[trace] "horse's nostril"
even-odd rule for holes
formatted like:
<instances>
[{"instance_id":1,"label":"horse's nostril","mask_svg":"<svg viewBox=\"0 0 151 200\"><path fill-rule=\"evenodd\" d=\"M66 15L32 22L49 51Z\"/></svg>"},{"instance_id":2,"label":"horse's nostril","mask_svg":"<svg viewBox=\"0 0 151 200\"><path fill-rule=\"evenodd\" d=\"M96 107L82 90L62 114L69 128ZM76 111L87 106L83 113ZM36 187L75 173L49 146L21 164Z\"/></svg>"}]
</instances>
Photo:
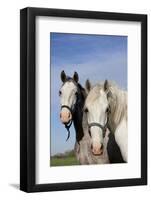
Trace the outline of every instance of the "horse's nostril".
<instances>
[{"instance_id":1,"label":"horse's nostril","mask_svg":"<svg viewBox=\"0 0 151 200\"><path fill-rule=\"evenodd\" d=\"M100 149L102 152L103 148L103 144L102 143Z\"/></svg>"},{"instance_id":2,"label":"horse's nostril","mask_svg":"<svg viewBox=\"0 0 151 200\"><path fill-rule=\"evenodd\" d=\"M93 149L93 145L91 143L91 151Z\"/></svg>"}]
</instances>

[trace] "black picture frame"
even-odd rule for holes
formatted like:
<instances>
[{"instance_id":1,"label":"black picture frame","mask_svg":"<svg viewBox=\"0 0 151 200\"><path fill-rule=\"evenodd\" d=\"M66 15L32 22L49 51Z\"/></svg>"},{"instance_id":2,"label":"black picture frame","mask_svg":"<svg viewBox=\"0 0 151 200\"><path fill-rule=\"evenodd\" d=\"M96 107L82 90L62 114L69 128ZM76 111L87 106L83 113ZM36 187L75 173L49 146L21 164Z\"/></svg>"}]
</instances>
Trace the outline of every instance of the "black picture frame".
<instances>
[{"instance_id":1,"label":"black picture frame","mask_svg":"<svg viewBox=\"0 0 151 200\"><path fill-rule=\"evenodd\" d=\"M86 189L94 188L117 187L125 186L142 185L147 185L147 15L139 14L131 14L119 13L103 12L68 10L59 9L37 8L33 8L29 7L21 10L20 13L20 188L22 191L31 192L54 191L61 190ZM62 183L40 184L36 184L35 180L36 178L36 169L35 156L36 152L35 147L36 143L35 142L35 118L36 118L35 114L36 108L35 109L36 96L35 92L36 84L36 78L35 71L36 73L35 56L35 20L37 16L51 16L58 17L75 18L92 19L115 20L135 22L141 22L141 177L139 178L126 179L114 180L106 180L78 182Z\"/></svg>"}]
</instances>

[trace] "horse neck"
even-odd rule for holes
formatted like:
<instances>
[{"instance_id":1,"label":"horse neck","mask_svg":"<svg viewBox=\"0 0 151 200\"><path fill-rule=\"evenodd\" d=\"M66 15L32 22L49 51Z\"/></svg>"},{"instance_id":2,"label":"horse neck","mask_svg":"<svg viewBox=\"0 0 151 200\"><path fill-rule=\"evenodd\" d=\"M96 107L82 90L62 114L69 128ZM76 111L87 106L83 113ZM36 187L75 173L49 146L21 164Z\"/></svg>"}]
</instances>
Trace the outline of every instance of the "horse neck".
<instances>
[{"instance_id":1,"label":"horse neck","mask_svg":"<svg viewBox=\"0 0 151 200\"><path fill-rule=\"evenodd\" d=\"M114 132L116 128L120 123L123 118L126 117L127 119L127 93L125 91L121 90L118 89L116 94L114 94L110 101L111 113L109 117L109 125L112 131Z\"/></svg>"},{"instance_id":2,"label":"horse neck","mask_svg":"<svg viewBox=\"0 0 151 200\"><path fill-rule=\"evenodd\" d=\"M82 138L84 134L83 131L82 123L83 115L83 108L85 99L85 95L84 92L81 91L81 88L79 94L78 99L78 103L76 104L75 111L73 117L73 121L76 132L76 140L79 142Z\"/></svg>"}]
</instances>

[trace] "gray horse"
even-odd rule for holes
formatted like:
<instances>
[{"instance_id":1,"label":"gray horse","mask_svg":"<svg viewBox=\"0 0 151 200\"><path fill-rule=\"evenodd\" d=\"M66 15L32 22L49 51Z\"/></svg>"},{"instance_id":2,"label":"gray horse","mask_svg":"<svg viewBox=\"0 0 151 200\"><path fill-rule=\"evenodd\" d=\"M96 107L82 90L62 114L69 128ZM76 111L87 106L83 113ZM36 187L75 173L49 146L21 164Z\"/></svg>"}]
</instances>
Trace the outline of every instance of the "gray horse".
<instances>
[{"instance_id":1,"label":"gray horse","mask_svg":"<svg viewBox=\"0 0 151 200\"><path fill-rule=\"evenodd\" d=\"M86 117L88 125L88 130L91 136L92 142L92 150L95 155L99 154L103 154L104 150L106 153L106 142L105 135L108 129L110 130L109 139L107 146L108 154L109 154L110 162L118 163L123 162L127 162L127 92L118 88L118 87L115 83L106 81L103 83L99 83L92 87L89 81L86 82L86 89L88 92L87 99L86 97L84 108L84 112L87 117Z\"/></svg>"}]
</instances>

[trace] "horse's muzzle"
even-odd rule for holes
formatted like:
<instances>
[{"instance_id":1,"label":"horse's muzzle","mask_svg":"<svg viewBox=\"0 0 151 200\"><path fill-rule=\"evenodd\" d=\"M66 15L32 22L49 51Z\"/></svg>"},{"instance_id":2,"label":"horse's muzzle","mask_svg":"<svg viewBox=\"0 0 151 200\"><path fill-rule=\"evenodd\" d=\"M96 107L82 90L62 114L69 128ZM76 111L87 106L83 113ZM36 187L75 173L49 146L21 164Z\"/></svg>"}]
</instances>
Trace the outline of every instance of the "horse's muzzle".
<instances>
[{"instance_id":1,"label":"horse's muzzle","mask_svg":"<svg viewBox=\"0 0 151 200\"><path fill-rule=\"evenodd\" d=\"M60 115L60 119L63 124L69 124L72 119L72 116L70 112L61 112Z\"/></svg>"},{"instance_id":2,"label":"horse's muzzle","mask_svg":"<svg viewBox=\"0 0 151 200\"><path fill-rule=\"evenodd\" d=\"M95 148L92 144L91 146L91 150L93 154L93 155L98 156L102 155L103 153L103 145L101 143L101 147L99 146L100 147L95 146Z\"/></svg>"}]
</instances>

